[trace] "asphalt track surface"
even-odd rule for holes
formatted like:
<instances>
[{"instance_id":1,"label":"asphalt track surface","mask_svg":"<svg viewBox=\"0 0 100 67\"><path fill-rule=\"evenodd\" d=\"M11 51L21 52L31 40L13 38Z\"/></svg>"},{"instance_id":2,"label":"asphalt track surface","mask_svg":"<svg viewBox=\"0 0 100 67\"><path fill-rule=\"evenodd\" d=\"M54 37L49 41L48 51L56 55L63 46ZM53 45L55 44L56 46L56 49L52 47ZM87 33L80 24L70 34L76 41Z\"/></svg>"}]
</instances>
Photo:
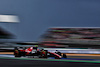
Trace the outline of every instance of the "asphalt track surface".
<instances>
[{"instance_id":1,"label":"asphalt track surface","mask_svg":"<svg viewBox=\"0 0 100 67\"><path fill-rule=\"evenodd\" d=\"M24 57L18 58L14 58L14 55L11 55L14 53L9 52L11 53L6 52L8 53L1 52L0 55L0 67L100 67L100 55L96 55L82 54L68 54L67 53L68 57L67 59L50 59L52 58L46 59L41 59L35 58L37 59Z\"/></svg>"},{"instance_id":2,"label":"asphalt track surface","mask_svg":"<svg viewBox=\"0 0 100 67\"><path fill-rule=\"evenodd\" d=\"M65 59L61 60L63 59L41 59L27 58L22 57L20 58L14 58L14 56L10 54L8 55L4 54L0 54L0 67L79 67L77 66L82 67L100 67L100 61L98 60L81 60L83 59L79 60L75 60L75 58L73 59L69 58L71 59L68 58L67 60Z\"/></svg>"},{"instance_id":3,"label":"asphalt track surface","mask_svg":"<svg viewBox=\"0 0 100 67\"><path fill-rule=\"evenodd\" d=\"M1 59L0 60L0 67L100 67L100 64L96 63L90 63L76 62L70 62L66 61L68 62L60 61L52 61L38 60L30 60L16 59L12 59L8 58L10 59L3 58Z\"/></svg>"}]
</instances>

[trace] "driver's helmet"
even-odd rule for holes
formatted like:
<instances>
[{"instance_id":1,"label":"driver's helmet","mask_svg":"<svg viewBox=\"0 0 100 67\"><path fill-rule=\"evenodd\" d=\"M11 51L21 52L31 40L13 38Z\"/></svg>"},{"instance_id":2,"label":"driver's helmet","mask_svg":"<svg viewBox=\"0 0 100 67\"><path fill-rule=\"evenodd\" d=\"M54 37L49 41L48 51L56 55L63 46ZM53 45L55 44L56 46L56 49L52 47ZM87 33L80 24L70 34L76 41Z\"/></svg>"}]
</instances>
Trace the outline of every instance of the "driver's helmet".
<instances>
[{"instance_id":1,"label":"driver's helmet","mask_svg":"<svg viewBox=\"0 0 100 67\"><path fill-rule=\"evenodd\" d=\"M38 45L35 45L35 47L38 47Z\"/></svg>"},{"instance_id":2,"label":"driver's helmet","mask_svg":"<svg viewBox=\"0 0 100 67\"><path fill-rule=\"evenodd\" d=\"M58 53L60 51L56 50L55 53Z\"/></svg>"},{"instance_id":3,"label":"driver's helmet","mask_svg":"<svg viewBox=\"0 0 100 67\"><path fill-rule=\"evenodd\" d=\"M56 52L59 52L57 49Z\"/></svg>"}]
</instances>

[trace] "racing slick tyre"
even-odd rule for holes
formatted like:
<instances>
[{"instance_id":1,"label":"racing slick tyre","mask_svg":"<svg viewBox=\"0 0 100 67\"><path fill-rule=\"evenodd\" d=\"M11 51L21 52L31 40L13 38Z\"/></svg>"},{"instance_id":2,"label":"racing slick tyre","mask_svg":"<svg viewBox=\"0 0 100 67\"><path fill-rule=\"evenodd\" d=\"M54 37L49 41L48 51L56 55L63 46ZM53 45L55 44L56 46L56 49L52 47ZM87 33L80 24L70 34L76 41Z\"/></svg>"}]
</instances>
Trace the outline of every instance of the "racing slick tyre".
<instances>
[{"instance_id":1,"label":"racing slick tyre","mask_svg":"<svg viewBox=\"0 0 100 67\"><path fill-rule=\"evenodd\" d=\"M15 50L14 52L14 56L17 57L21 57L21 55L20 55L18 50Z\"/></svg>"},{"instance_id":2,"label":"racing slick tyre","mask_svg":"<svg viewBox=\"0 0 100 67\"><path fill-rule=\"evenodd\" d=\"M63 54L62 56L63 58L67 58L66 54Z\"/></svg>"},{"instance_id":3,"label":"racing slick tyre","mask_svg":"<svg viewBox=\"0 0 100 67\"><path fill-rule=\"evenodd\" d=\"M20 52L16 47L14 51L14 56L17 57L21 57Z\"/></svg>"},{"instance_id":4,"label":"racing slick tyre","mask_svg":"<svg viewBox=\"0 0 100 67\"><path fill-rule=\"evenodd\" d=\"M45 51L45 55L44 58L45 58L49 57L47 55L48 51L47 50L43 50Z\"/></svg>"}]
</instances>

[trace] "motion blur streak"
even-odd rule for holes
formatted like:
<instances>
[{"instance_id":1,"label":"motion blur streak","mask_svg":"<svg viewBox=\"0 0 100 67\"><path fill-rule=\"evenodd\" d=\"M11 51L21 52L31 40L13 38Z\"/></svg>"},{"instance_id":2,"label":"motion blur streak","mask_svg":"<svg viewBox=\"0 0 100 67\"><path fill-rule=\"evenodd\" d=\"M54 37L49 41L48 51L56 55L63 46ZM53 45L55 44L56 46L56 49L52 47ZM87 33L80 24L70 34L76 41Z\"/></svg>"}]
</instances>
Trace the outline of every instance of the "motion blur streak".
<instances>
[{"instance_id":1,"label":"motion blur streak","mask_svg":"<svg viewBox=\"0 0 100 67\"><path fill-rule=\"evenodd\" d=\"M0 15L0 22L19 22L18 16L14 15Z\"/></svg>"}]
</instances>

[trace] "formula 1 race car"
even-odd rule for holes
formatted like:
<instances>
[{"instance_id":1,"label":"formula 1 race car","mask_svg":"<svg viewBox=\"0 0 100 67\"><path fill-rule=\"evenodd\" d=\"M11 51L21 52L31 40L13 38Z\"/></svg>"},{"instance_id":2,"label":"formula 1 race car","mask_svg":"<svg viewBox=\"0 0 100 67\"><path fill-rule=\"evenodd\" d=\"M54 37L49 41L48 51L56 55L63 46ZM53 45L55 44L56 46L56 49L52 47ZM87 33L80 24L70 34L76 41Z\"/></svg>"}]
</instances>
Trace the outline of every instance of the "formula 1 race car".
<instances>
[{"instance_id":1,"label":"formula 1 race car","mask_svg":"<svg viewBox=\"0 0 100 67\"><path fill-rule=\"evenodd\" d=\"M34 56L37 56L39 58L43 58L54 57L56 59L67 58L66 54L62 54L62 53L56 50L56 52L51 52L47 50L41 49L37 47L31 47L27 48L23 47L25 48L16 47L14 50L14 56L17 57L25 56L23 57L28 56L32 56L34 59Z\"/></svg>"}]
</instances>

